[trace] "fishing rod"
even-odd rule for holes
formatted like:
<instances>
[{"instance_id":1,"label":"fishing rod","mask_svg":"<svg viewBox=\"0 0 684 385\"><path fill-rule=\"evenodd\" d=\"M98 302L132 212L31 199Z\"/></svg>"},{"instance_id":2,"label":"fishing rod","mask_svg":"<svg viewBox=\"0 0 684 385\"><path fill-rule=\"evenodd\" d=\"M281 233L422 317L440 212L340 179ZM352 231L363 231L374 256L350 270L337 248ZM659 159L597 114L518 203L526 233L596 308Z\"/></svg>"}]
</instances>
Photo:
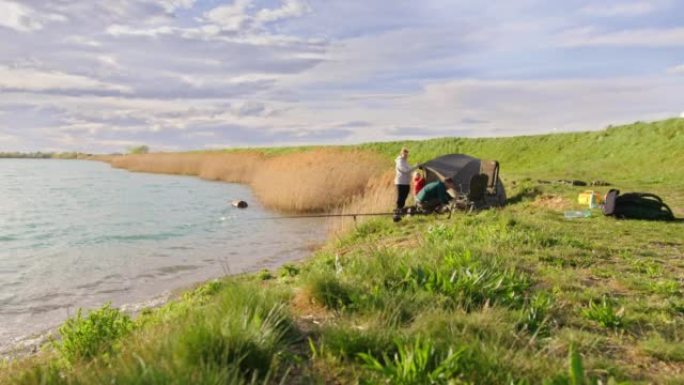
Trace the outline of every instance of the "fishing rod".
<instances>
[{"instance_id":1,"label":"fishing rod","mask_svg":"<svg viewBox=\"0 0 684 385\"><path fill-rule=\"evenodd\" d=\"M257 220L267 220L290 219L315 218L349 217L353 217L355 221L356 217L375 216L394 216L399 217L404 216L409 214L405 213L354 213L352 214L314 214L304 215L284 216L274 217L252 218L250 219Z\"/></svg>"},{"instance_id":2,"label":"fishing rod","mask_svg":"<svg viewBox=\"0 0 684 385\"><path fill-rule=\"evenodd\" d=\"M337 218L350 217L356 222L357 217L382 216L392 216L393 222L399 222L403 216L426 215L431 213L420 211L411 211L410 208L408 212L403 211L372 213L324 214L319 214L297 215L272 217L250 218L245 218L251 220L269 220L292 219L317 218ZM248 206L247 202L238 200L232 202L232 206L241 209L246 209ZM449 213L449 217L451 217L451 213Z\"/></svg>"},{"instance_id":3,"label":"fishing rod","mask_svg":"<svg viewBox=\"0 0 684 385\"><path fill-rule=\"evenodd\" d=\"M410 211L408 212L399 212L367 213L334 214L320 214L298 215L287 216L252 218L247 218L253 220L269 220L292 219L317 218L342 218L346 217L351 218L356 222L357 217L384 216L392 216L393 221L397 222L401 221L402 217L407 217L423 215L444 214L437 212ZM451 212L449 212L449 218L451 218Z\"/></svg>"}]
</instances>

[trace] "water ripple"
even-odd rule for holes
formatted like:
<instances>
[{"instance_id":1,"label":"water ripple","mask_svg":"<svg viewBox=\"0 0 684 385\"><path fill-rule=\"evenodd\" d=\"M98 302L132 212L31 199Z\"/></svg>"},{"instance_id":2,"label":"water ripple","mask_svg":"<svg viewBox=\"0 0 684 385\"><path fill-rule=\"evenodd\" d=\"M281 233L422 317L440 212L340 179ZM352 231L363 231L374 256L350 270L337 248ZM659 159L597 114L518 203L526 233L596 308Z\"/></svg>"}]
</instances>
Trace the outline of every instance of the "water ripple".
<instances>
[{"instance_id":1,"label":"water ripple","mask_svg":"<svg viewBox=\"0 0 684 385\"><path fill-rule=\"evenodd\" d=\"M273 222L248 222L246 218L275 215L263 210L245 186L209 182L189 177L134 173L113 169L99 162L9 160L1 159L0 164L0 295L0 346L14 338L43 330L60 322L77 307L92 308L110 301L117 306L129 303L142 303L163 293L229 272L247 271L265 263L273 265L292 257L292 252L283 253L284 245L303 245L323 238L325 231L321 221ZM226 204L236 197L251 202L249 211L238 211Z\"/></svg>"}]
</instances>

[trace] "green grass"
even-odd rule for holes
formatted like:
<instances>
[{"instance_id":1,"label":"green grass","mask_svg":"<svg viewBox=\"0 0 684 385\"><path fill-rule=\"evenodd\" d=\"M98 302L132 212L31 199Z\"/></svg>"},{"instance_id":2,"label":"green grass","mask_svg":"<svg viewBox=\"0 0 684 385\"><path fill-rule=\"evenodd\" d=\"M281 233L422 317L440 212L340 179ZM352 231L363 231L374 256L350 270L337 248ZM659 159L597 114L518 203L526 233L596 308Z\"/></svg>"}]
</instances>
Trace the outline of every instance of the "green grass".
<instances>
[{"instance_id":1,"label":"green grass","mask_svg":"<svg viewBox=\"0 0 684 385\"><path fill-rule=\"evenodd\" d=\"M584 309L582 313L586 318L597 322L604 327L616 329L620 328L624 325L622 311L615 311L615 307L612 303L614 300L608 299L604 296L599 304L592 301L590 301L586 309Z\"/></svg>"},{"instance_id":2,"label":"green grass","mask_svg":"<svg viewBox=\"0 0 684 385\"><path fill-rule=\"evenodd\" d=\"M87 316L81 315L83 310L79 309L75 317L71 318L59 328L61 339L55 343L55 347L62 359L69 365L81 359L89 359L100 354L109 354L113 349L112 343L129 333L133 328L133 323L128 315L123 314L117 309L112 309L108 303L100 309L89 312Z\"/></svg>"},{"instance_id":3,"label":"green grass","mask_svg":"<svg viewBox=\"0 0 684 385\"><path fill-rule=\"evenodd\" d=\"M388 383L400 385L457 384L459 374L465 369L461 364L464 349L455 350L451 349L445 352L439 351L431 340L416 339L411 345L401 342L396 342L397 350L391 357L386 353L379 359L368 353L359 353L358 356L362 363L362 366L372 372L376 372L378 377ZM368 383L376 383L377 378L363 380Z\"/></svg>"},{"instance_id":4,"label":"green grass","mask_svg":"<svg viewBox=\"0 0 684 385\"><path fill-rule=\"evenodd\" d=\"M408 141L364 144L359 147L385 154L388 160L395 157L404 145L411 150L410 161L417 164L447 153L462 153L486 159L496 159L501 163L501 176L509 182L526 178L550 180L565 179L574 179L586 181L605 180L626 191L643 190L660 194L680 215L684 215L684 166L684 150L684 119L676 118L652 123L637 122L630 125L609 128L600 131L500 138L445 138L422 141Z\"/></svg>"},{"instance_id":5,"label":"green grass","mask_svg":"<svg viewBox=\"0 0 684 385\"><path fill-rule=\"evenodd\" d=\"M500 161L502 174L527 174L540 178L560 176L585 180L602 179L617 182L660 184L666 181L668 176L681 175L684 171L674 165L682 164L684 158L681 149L684 144L684 119L672 119L651 123L638 122L631 125L608 128L600 131L500 138L445 138L428 140L365 144L360 146L385 154L388 158L396 156L403 144L411 149L411 159L419 163L446 153L464 153L487 159L496 159Z\"/></svg>"},{"instance_id":6,"label":"green grass","mask_svg":"<svg viewBox=\"0 0 684 385\"><path fill-rule=\"evenodd\" d=\"M345 235L332 241L305 262L285 265L281 269L209 282L161 308L143 312L124 333L101 332L99 327L83 327L84 317L68 323L61 343L74 339L66 330L78 330L76 341L92 341L93 348L77 348L65 366L63 352L54 348L25 362L6 364L0 371L1 383L38 384L183 384L541 384L684 384L684 222L617 221L594 210L590 218L564 219L564 208L578 208L575 198L585 188L541 183L537 179L604 179L624 190L657 192L681 214L684 201L684 120L677 119L649 124L642 123L598 132L497 139L451 139L420 142L370 144L361 146L387 155L388 162L402 144L410 146L414 160L424 160L441 153L462 152L500 160L510 202L507 208L451 217L410 217L396 224L386 217L360 223ZM111 308L88 314L109 314L103 320L117 319ZM549 197L563 203L559 207L542 204Z\"/></svg>"}]
</instances>

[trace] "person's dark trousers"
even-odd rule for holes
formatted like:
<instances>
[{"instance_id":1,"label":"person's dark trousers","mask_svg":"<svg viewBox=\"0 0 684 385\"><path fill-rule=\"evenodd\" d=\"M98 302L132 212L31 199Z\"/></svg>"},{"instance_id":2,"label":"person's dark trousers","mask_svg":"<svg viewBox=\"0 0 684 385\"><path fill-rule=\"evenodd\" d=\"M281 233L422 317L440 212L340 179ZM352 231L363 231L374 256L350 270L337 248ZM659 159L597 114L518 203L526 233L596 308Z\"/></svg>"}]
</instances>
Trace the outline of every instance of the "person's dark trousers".
<instances>
[{"instance_id":1,"label":"person's dark trousers","mask_svg":"<svg viewBox=\"0 0 684 385\"><path fill-rule=\"evenodd\" d=\"M403 209L405 206L406 200L410 191L410 185L396 185L397 189L397 195L396 208L399 209Z\"/></svg>"}]
</instances>

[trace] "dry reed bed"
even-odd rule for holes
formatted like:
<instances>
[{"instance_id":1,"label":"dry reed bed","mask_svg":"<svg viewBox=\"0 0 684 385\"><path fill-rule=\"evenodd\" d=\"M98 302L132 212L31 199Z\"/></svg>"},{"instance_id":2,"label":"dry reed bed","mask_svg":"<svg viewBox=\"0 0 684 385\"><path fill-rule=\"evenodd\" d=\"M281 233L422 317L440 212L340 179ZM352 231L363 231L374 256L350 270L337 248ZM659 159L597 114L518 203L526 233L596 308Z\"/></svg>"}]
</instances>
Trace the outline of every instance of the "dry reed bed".
<instances>
[{"instance_id":1,"label":"dry reed bed","mask_svg":"<svg viewBox=\"0 0 684 385\"><path fill-rule=\"evenodd\" d=\"M197 176L204 179L246 184L250 185L258 199L267 207L285 212L307 213L340 210L347 212L354 210L382 210L390 208L393 197L391 176L387 172L389 165L382 157L367 151L331 149L318 149L305 152L268 156L258 152L186 154L178 153L161 153L99 158L115 167L133 171Z\"/></svg>"},{"instance_id":2,"label":"dry reed bed","mask_svg":"<svg viewBox=\"0 0 684 385\"><path fill-rule=\"evenodd\" d=\"M339 208L335 212L343 214L388 212L393 208L396 197L396 193L393 181L394 179L394 170L388 170L376 177L369 180L363 194L355 195L343 206ZM330 228L333 233L343 232L358 219L346 217L331 221Z\"/></svg>"}]
</instances>

